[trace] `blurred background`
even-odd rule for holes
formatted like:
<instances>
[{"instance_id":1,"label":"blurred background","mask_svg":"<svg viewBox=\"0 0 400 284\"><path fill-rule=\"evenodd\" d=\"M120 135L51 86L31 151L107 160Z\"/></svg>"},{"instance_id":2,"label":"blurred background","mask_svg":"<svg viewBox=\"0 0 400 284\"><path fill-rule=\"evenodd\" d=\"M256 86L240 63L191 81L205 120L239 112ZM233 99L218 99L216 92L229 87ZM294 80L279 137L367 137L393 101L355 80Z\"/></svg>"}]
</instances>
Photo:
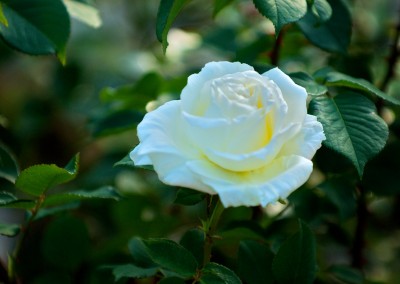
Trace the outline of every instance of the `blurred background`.
<instances>
[{"instance_id":1,"label":"blurred background","mask_svg":"<svg viewBox=\"0 0 400 284\"><path fill-rule=\"evenodd\" d=\"M253 65L260 73L271 68L271 51L275 43L274 29L272 23L260 15L251 1L237 0L213 17L213 1L192 0L181 12L169 33L169 45L165 57L154 33L159 0L99 0L85 2L97 7L103 23L97 30L73 19L67 50L67 61L65 67L53 56L29 56L13 51L0 41L0 141L14 153L21 169L37 164L52 163L62 167L77 153L82 153L79 177L67 188L92 189L105 185L114 185L124 198L120 201L94 201L82 202L79 207L36 222L28 241L24 243L23 273L28 283L112 283L113 279L109 271L98 268L103 265L129 262L127 243L132 236L153 237L168 237L178 241L185 230L199 225L200 217L205 215L205 203L194 206L173 205L177 190L161 184L153 172L125 167L114 167L137 143L135 128L145 113L166 101L177 98L189 75L200 70L207 62L220 60L239 61ZM312 73L328 65L345 73L381 84L387 67L387 60L399 15L399 1L391 0L347 1L353 20L352 41L347 55L330 54L312 45L295 24L284 27L278 66L287 73L300 71ZM349 193L349 204L339 219L341 207L316 187L327 175L352 168L348 162L326 149L321 149L316 158L316 171L308 183L291 197L294 205L280 215L268 232L272 244L278 243L297 228L295 217L301 217L310 224L317 234L320 272L333 264L347 264L351 261L349 249L355 224L354 215L356 206L353 194ZM400 277L400 213L399 182L394 181L387 185L377 183L374 177L375 168L367 166L366 174L371 176L371 190L368 198L373 199L368 208L371 217L368 224L366 263L365 270L367 278L377 283L396 283ZM279 204L267 207L261 215L251 208L228 209L222 221L222 226L227 225L225 241L217 245L217 258L234 259L237 248L237 240L250 233L231 224L243 220L257 220L265 226L285 207ZM383 163L387 165L387 179L397 179L400 167L400 144L392 139L376 163L379 168ZM399 109L385 106L382 113L398 140L400 126ZM0 222L21 222L24 216L18 209L0 209ZM6 262L6 252L15 240L3 236L0 240L3 262ZM398 97L400 86L399 80L392 80L387 89L388 93ZM0 189L13 191L13 185L1 179ZM333 161L327 169L321 166L327 159ZM51 243L58 243L62 250L52 247Z\"/></svg>"}]
</instances>

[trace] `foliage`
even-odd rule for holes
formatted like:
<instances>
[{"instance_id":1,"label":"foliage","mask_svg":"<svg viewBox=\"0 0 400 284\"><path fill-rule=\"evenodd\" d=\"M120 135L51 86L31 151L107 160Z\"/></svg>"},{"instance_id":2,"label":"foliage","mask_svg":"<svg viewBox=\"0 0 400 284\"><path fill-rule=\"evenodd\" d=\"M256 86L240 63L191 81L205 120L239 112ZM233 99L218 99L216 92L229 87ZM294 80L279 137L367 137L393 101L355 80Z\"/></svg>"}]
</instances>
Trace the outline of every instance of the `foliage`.
<instances>
[{"instance_id":1,"label":"foliage","mask_svg":"<svg viewBox=\"0 0 400 284\"><path fill-rule=\"evenodd\" d=\"M398 226L400 153L400 100L397 68L399 31L392 1L382 1L307 0L215 0L211 1L153 0L146 1L0 0L0 79L0 255L0 283L184 283L395 283L399 279L396 230ZM261 208L255 207L222 208L216 197L184 188L174 188L161 184L152 168L136 168L127 154L137 144L135 128L147 113L166 102L178 98L187 81L188 75L198 71L205 63L216 60L240 61L252 65L261 74L276 65L307 91L309 98L308 112L316 116L323 125L326 139L314 159L314 172L309 181L280 203Z\"/></svg>"}]
</instances>

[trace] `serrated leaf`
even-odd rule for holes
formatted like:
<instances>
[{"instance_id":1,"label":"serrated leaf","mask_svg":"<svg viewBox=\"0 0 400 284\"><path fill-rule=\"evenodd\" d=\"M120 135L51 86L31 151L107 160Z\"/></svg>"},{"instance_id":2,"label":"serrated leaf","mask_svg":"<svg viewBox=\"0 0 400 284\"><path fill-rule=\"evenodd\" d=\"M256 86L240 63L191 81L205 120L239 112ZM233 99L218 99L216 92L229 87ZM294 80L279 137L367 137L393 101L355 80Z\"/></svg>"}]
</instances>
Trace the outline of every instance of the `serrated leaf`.
<instances>
[{"instance_id":1,"label":"serrated leaf","mask_svg":"<svg viewBox=\"0 0 400 284\"><path fill-rule=\"evenodd\" d=\"M80 204L79 202L72 202L74 203L69 203L58 206L47 208L41 208L38 212L34 218L35 221L49 216L57 214L64 211L71 211L75 209L79 208Z\"/></svg>"},{"instance_id":2,"label":"serrated leaf","mask_svg":"<svg viewBox=\"0 0 400 284\"><path fill-rule=\"evenodd\" d=\"M15 183L15 179L16 179L19 173L19 168L17 163L16 160L13 155L6 147L1 144L0 145L0 178L3 178L13 183Z\"/></svg>"},{"instance_id":3,"label":"serrated leaf","mask_svg":"<svg viewBox=\"0 0 400 284\"><path fill-rule=\"evenodd\" d=\"M306 0L253 0L256 7L261 14L270 20L271 20L275 27L275 33L277 37L282 27L287 24L298 21L300 19L306 14L307 10L307 4Z\"/></svg>"},{"instance_id":4,"label":"serrated leaf","mask_svg":"<svg viewBox=\"0 0 400 284\"><path fill-rule=\"evenodd\" d=\"M33 55L54 54L65 55L65 50L70 31L70 23L69 16L66 9L61 0L2 0L2 6L4 15L8 22L8 28L0 24L0 33L6 42L12 47L22 52Z\"/></svg>"},{"instance_id":5,"label":"serrated leaf","mask_svg":"<svg viewBox=\"0 0 400 284\"><path fill-rule=\"evenodd\" d=\"M16 181L16 187L24 192L35 196L39 196L46 192L49 189L63 183L70 181L76 177L78 169L79 159L79 153L69 162L65 168L60 168L52 163L51 165L45 164L39 165L35 165L26 169L21 172Z\"/></svg>"},{"instance_id":6,"label":"serrated leaf","mask_svg":"<svg viewBox=\"0 0 400 284\"><path fill-rule=\"evenodd\" d=\"M34 207L35 205L35 201L31 200L22 199L18 199L12 194L8 192L0 192L0 208L11 208L26 209L30 209Z\"/></svg>"},{"instance_id":7,"label":"serrated leaf","mask_svg":"<svg viewBox=\"0 0 400 284\"><path fill-rule=\"evenodd\" d=\"M388 126L376 113L375 105L367 98L359 94L351 93L344 93L332 98L325 95L316 97L310 102L310 112L316 116L323 126L326 139L323 143L328 147L340 153L345 156L353 163L357 170L360 177L362 177L364 168L367 162L374 156L382 150L386 143L388 136Z\"/></svg>"},{"instance_id":8,"label":"serrated leaf","mask_svg":"<svg viewBox=\"0 0 400 284\"><path fill-rule=\"evenodd\" d=\"M307 13L297 24L309 41L320 48L330 52L345 53L350 42L351 32L351 28L352 26L350 13L342 0L328 0L333 12L329 20L321 24L319 18L314 15L310 8Z\"/></svg>"},{"instance_id":9,"label":"serrated leaf","mask_svg":"<svg viewBox=\"0 0 400 284\"><path fill-rule=\"evenodd\" d=\"M222 265L215 263L210 262L212 263L209 263L204 267L202 271L202 275L200 279L200 283L203 284L240 284L242 283L238 276L231 270L228 268Z\"/></svg>"},{"instance_id":10,"label":"serrated leaf","mask_svg":"<svg viewBox=\"0 0 400 284\"><path fill-rule=\"evenodd\" d=\"M4 14L2 6L2 3L0 3L0 23L7 27L8 27L8 23L7 19Z\"/></svg>"},{"instance_id":11,"label":"serrated leaf","mask_svg":"<svg viewBox=\"0 0 400 284\"><path fill-rule=\"evenodd\" d=\"M184 188L182 188L178 190L176 198L174 202L175 204L186 205L188 206L197 204L198 203L205 199L206 195L206 194L195 190Z\"/></svg>"},{"instance_id":12,"label":"serrated leaf","mask_svg":"<svg viewBox=\"0 0 400 284\"><path fill-rule=\"evenodd\" d=\"M118 166L125 166L135 168L135 165L133 161L130 157L130 154L127 154L127 155L123 157L120 161L116 162L113 166L115 167Z\"/></svg>"},{"instance_id":13,"label":"serrated leaf","mask_svg":"<svg viewBox=\"0 0 400 284\"><path fill-rule=\"evenodd\" d=\"M233 0L214 0L214 6L213 13L213 17L215 17L220 11L233 2Z\"/></svg>"},{"instance_id":14,"label":"serrated leaf","mask_svg":"<svg viewBox=\"0 0 400 284\"><path fill-rule=\"evenodd\" d=\"M16 224L1 224L0 222L0 235L6 236L9 237L13 237L17 235L20 231L20 226Z\"/></svg>"},{"instance_id":15,"label":"serrated leaf","mask_svg":"<svg viewBox=\"0 0 400 284\"><path fill-rule=\"evenodd\" d=\"M144 268L157 268L159 267L151 258L149 254L146 250L146 247L142 239L138 237L133 237L128 244L129 250L133 259L133 263L137 266Z\"/></svg>"},{"instance_id":16,"label":"serrated leaf","mask_svg":"<svg viewBox=\"0 0 400 284\"><path fill-rule=\"evenodd\" d=\"M80 2L69 0L63 0L64 5L65 5L70 16L86 24L91 27L96 28L100 27L102 23L99 13L99 11L95 8L87 4Z\"/></svg>"},{"instance_id":17,"label":"serrated leaf","mask_svg":"<svg viewBox=\"0 0 400 284\"><path fill-rule=\"evenodd\" d=\"M162 268L175 273L185 278L193 276L195 274L198 264L196 260L192 254L186 249L182 246L170 240L166 239L155 239L146 239L142 240L146 251L154 263L158 264Z\"/></svg>"},{"instance_id":18,"label":"serrated leaf","mask_svg":"<svg viewBox=\"0 0 400 284\"><path fill-rule=\"evenodd\" d=\"M321 23L328 21L331 18L332 14L332 9L330 5L327 0L314 0L312 5L311 8L312 13L318 18Z\"/></svg>"},{"instance_id":19,"label":"serrated leaf","mask_svg":"<svg viewBox=\"0 0 400 284\"><path fill-rule=\"evenodd\" d=\"M47 196L43 204L44 207L58 205L76 201L88 200L93 199L106 199L119 200L120 196L113 187L109 186L105 186L95 190L80 190L64 193L55 194Z\"/></svg>"},{"instance_id":20,"label":"serrated leaf","mask_svg":"<svg viewBox=\"0 0 400 284\"><path fill-rule=\"evenodd\" d=\"M189 0L161 0L158 11L157 18L156 29L156 33L158 40L162 43L163 49L164 55L168 45L167 36L170 28L173 22L183 7Z\"/></svg>"},{"instance_id":21,"label":"serrated leaf","mask_svg":"<svg viewBox=\"0 0 400 284\"><path fill-rule=\"evenodd\" d=\"M259 283L270 284L274 283L271 267L274 255L269 248L265 245L259 242L251 240L245 240L240 242L239 246L238 255L238 273L244 281L249 284L257 284Z\"/></svg>"},{"instance_id":22,"label":"serrated leaf","mask_svg":"<svg viewBox=\"0 0 400 284\"><path fill-rule=\"evenodd\" d=\"M116 282L123 278L146 278L154 276L157 272L157 268L142 268L132 264L126 264L122 265L119 265L108 267L113 269L112 270L112 271L115 278L115 282Z\"/></svg>"},{"instance_id":23,"label":"serrated leaf","mask_svg":"<svg viewBox=\"0 0 400 284\"><path fill-rule=\"evenodd\" d=\"M183 236L180 241L180 245L181 245L185 248L192 253L192 255L196 258L197 262L199 265L203 263L204 254L205 234L204 230L196 229L189 229Z\"/></svg>"},{"instance_id":24,"label":"serrated leaf","mask_svg":"<svg viewBox=\"0 0 400 284\"><path fill-rule=\"evenodd\" d=\"M307 92L310 96L317 96L325 94L328 90L327 87L316 82L311 76L306 73L302 72L295 72L297 73L293 73L289 74L289 75L294 82L299 85L305 88Z\"/></svg>"},{"instance_id":25,"label":"serrated leaf","mask_svg":"<svg viewBox=\"0 0 400 284\"><path fill-rule=\"evenodd\" d=\"M300 221L299 224L299 231L284 242L279 249L273 261L272 270L275 277L276 283L280 284L303 283L301 284L313 283L316 272L316 249L315 240L312 232L304 222Z\"/></svg>"},{"instance_id":26,"label":"serrated leaf","mask_svg":"<svg viewBox=\"0 0 400 284\"><path fill-rule=\"evenodd\" d=\"M400 100L388 95L380 90L369 82L363 79L355 78L345 74L337 72L330 72L326 74L325 81L325 85L328 86L347 87L347 88L359 90L373 94L387 101L400 106Z\"/></svg>"}]
</instances>

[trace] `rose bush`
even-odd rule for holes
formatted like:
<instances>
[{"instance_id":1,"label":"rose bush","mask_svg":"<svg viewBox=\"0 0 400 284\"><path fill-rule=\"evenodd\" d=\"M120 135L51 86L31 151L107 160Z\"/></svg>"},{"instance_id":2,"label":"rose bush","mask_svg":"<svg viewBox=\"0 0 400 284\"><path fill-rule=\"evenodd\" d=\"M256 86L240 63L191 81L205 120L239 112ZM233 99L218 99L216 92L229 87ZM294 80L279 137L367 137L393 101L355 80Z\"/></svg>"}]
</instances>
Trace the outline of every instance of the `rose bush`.
<instances>
[{"instance_id":1,"label":"rose bush","mask_svg":"<svg viewBox=\"0 0 400 284\"><path fill-rule=\"evenodd\" d=\"M161 181L170 185L186 187L212 194L218 194L224 206L265 206L269 203L285 198L293 191L306 182L312 171L313 165L311 159L325 138L321 124L317 121L315 116L308 115L306 103L307 94L304 88L297 85L285 74L276 67L263 74L256 73L253 68L247 64L224 62L210 62L197 74L191 75L186 86L182 91L180 100L171 101L148 113L138 127L137 131L140 143L129 155L136 165L153 165Z\"/></svg>"}]
</instances>

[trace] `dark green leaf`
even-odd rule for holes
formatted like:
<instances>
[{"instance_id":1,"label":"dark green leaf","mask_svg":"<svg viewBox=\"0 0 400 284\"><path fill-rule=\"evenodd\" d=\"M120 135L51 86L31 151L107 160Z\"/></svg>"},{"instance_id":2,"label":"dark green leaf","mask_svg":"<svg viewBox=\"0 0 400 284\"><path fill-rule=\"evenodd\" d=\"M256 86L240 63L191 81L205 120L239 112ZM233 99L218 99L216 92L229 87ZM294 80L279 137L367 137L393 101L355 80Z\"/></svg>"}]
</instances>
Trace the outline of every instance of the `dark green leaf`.
<instances>
[{"instance_id":1,"label":"dark green leaf","mask_svg":"<svg viewBox=\"0 0 400 284\"><path fill-rule=\"evenodd\" d=\"M315 45L330 52L346 53L350 41L352 24L351 21L350 13L342 0L328 0L333 12L331 18L326 22L321 24L319 19L314 14L311 9L307 13L304 18L297 22L298 25L306 37Z\"/></svg>"},{"instance_id":2,"label":"dark green leaf","mask_svg":"<svg viewBox=\"0 0 400 284\"><path fill-rule=\"evenodd\" d=\"M330 86L347 87L347 88L359 90L373 94L385 100L397 105L400 105L400 100L388 95L377 88L369 82L363 79L359 79L337 72L329 72L325 78L325 85Z\"/></svg>"},{"instance_id":3,"label":"dark green leaf","mask_svg":"<svg viewBox=\"0 0 400 284\"><path fill-rule=\"evenodd\" d=\"M193 229L189 230L185 233L180 241L180 244L185 248L192 253L192 254L196 259L198 264L202 264L203 262L204 253L205 235L204 231L199 229Z\"/></svg>"},{"instance_id":4,"label":"dark green leaf","mask_svg":"<svg viewBox=\"0 0 400 284\"><path fill-rule=\"evenodd\" d=\"M234 1L232 0L214 0L214 5L213 16L215 17L220 11Z\"/></svg>"},{"instance_id":5,"label":"dark green leaf","mask_svg":"<svg viewBox=\"0 0 400 284\"><path fill-rule=\"evenodd\" d=\"M2 6L2 4L0 1L0 23L7 27L8 27L8 23L7 19L4 14Z\"/></svg>"},{"instance_id":6,"label":"dark green leaf","mask_svg":"<svg viewBox=\"0 0 400 284\"><path fill-rule=\"evenodd\" d=\"M273 278L271 267L274 255L269 248L265 245L261 243L251 240L246 240L240 242L238 254L238 273L243 280L250 284L257 284L259 283L270 284L274 283Z\"/></svg>"},{"instance_id":7,"label":"dark green leaf","mask_svg":"<svg viewBox=\"0 0 400 284\"><path fill-rule=\"evenodd\" d=\"M305 88L308 94L312 96L317 96L325 94L328 90L327 87L318 83L310 76L306 73L302 72L295 72L297 73L293 73L289 74L289 75L294 82L299 85Z\"/></svg>"},{"instance_id":8,"label":"dark green leaf","mask_svg":"<svg viewBox=\"0 0 400 284\"><path fill-rule=\"evenodd\" d=\"M148 254L153 261L161 267L167 270L175 273L183 277L190 277L194 275L196 271L198 264L196 260L192 254L186 249L182 246L170 240L166 239L155 239L151 239L143 240L143 244L145 245L145 249Z\"/></svg>"},{"instance_id":9,"label":"dark green leaf","mask_svg":"<svg viewBox=\"0 0 400 284\"><path fill-rule=\"evenodd\" d=\"M350 180L342 178L332 178L322 183L322 184L317 187L324 192L328 198L336 207L338 209L340 218L343 220L354 216L356 208L356 201L354 193L355 184L350 181Z\"/></svg>"},{"instance_id":10,"label":"dark green leaf","mask_svg":"<svg viewBox=\"0 0 400 284\"><path fill-rule=\"evenodd\" d=\"M21 172L16 181L16 187L27 193L35 196L39 196L44 193L49 189L55 186L60 184L65 183L75 178L77 174L79 161L79 153L71 160L65 168L60 168L54 164L50 165L46 164L38 165L33 166L26 169Z\"/></svg>"},{"instance_id":11,"label":"dark green leaf","mask_svg":"<svg viewBox=\"0 0 400 284\"><path fill-rule=\"evenodd\" d=\"M256 7L262 15L271 20L274 25L276 30L275 34L278 35L282 27L287 24L297 21L305 15L307 11L307 5L306 0L253 0Z\"/></svg>"},{"instance_id":12,"label":"dark green leaf","mask_svg":"<svg viewBox=\"0 0 400 284\"><path fill-rule=\"evenodd\" d=\"M136 237L131 239L128 245L129 246L129 250L133 259L134 264L137 266L144 268L150 268L159 267L151 258L149 254L146 250L146 247L142 239Z\"/></svg>"},{"instance_id":13,"label":"dark green leaf","mask_svg":"<svg viewBox=\"0 0 400 284\"><path fill-rule=\"evenodd\" d=\"M326 137L326 139L323 143L328 147L342 154L352 161L358 172L360 177L362 177L365 164L374 156L382 150L388 137L388 128L386 124L376 113L374 104L368 99L360 94L348 93L341 94L333 98L324 95L316 97L311 101L310 108L310 112L316 115L319 121L322 123Z\"/></svg>"},{"instance_id":14,"label":"dark green leaf","mask_svg":"<svg viewBox=\"0 0 400 284\"><path fill-rule=\"evenodd\" d=\"M6 236L9 237L13 237L17 235L20 231L20 226L15 224L1 224L0 222L0 235Z\"/></svg>"},{"instance_id":15,"label":"dark green leaf","mask_svg":"<svg viewBox=\"0 0 400 284\"><path fill-rule=\"evenodd\" d=\"M120 195L116 192L114 187L109 186L105 186L98 189L89 191L90 190L81 190L70 192L50 195L44 200L43 206L51 206L58 205L70 202L85 200L96 199L107 199L120 200Z\"/></svg>"},{"instance_id":16,"label":"dark green leaf","mask_svg":"<svg viewBox=\"0 0 400 284\"><path fill-rule=\"evenodd\" d=\"M112 267L113 269L113 273L116 282L120 280L122 278L146 278L154 276L157 272L157 268L143 268L136 266L132 264L126 264L124 265L117 265Z\"/></svg>"},{"instance_id":17,"label":"dark green leaf","mask_svg":"<svg viewBox=\"0 0 400 284\"><path fill-rule=\"evenodd\" d=\"M359 270L346 266L339 265L335 265L335 266L330 267L328 271L337 279L344 282L344 283L351 284L360 284L364 283L364 278L362 274Z\"/></svg>"},{"instance_id":18,"label":"dark green leaf","mask_svg":"<svg viewBox=\"0 0 400 284\"><path fill-rule=\"evenodd\" d=\"M165 53L168 45L167 38L168 33L171 26L173 22L181 10L188 0L161 0L157 16L156 32L158 40L162 43L164 53Z\"/></svg>"},{"instance_id":19,"label":"dark green leaf","mask_svg":"<svg viewBox=\"0 0 400 284\"><path fill-rule=\"evenodd\" d=\"M114 167L119 166L125 166L135 168L135 165L133 161L130 157L130 153L129 153L119 161L114 164Z\"/></svg>"},{"instance_id":20,"label":"dark green leaf","mask_svg":"<svg viewBox=\"0 0 400 284\"><path fill-rule=\"evenodd\" d=\"M44 258L55 267L71 270L76 269L85 259L89 251L89 245L90 245L88 232L86 226L81 219L68 216L63 216L57 218L48 225L44 234L41 245Z\"/></svg>"},{"instance_id":21,"label":"dark green leaf","mask_svg":"<svg viewBox=\"0 0 400 284\"><path fill-rule=\"evenodd\" d=\"M316 272L316 255L315 240L312 232L304 222L300 221L300 227L298 232L283 243L273 261L272 269L277 283L281 284L303 283L301 284L313 283Z\"/></svg>"},{"instance_id":22,"label":"dark green leaf","mask_svg":"<svg viewBox=\"0 0 400 284\"><path fill-rule=\"evenodd\" d=\"M330 5L327 0L316 0L312 1L314 2L311 8L312 13L318 18L321 23L328 21L331 18L332 14L332 9Z\"/></svg>"},{"instance_id":23,"label":"dark green leaf","mask_svg":"<svg viewBox=\"0 0 400 284\"><path fill-rule=\"evenodd\" d=\"M174 202L175 204L188 205L194 205L202 201L206 196L206 194L195 190L184 188L182 188L178 190L176 198Z\"/></svg>"},{"instance_id":24,"label":"dark green leaf","mask_svg":"<svg viewBox=\"0 0 400 284\"><path fill-rule=\"evenodd\" d=\"M65 61L65 50L70 31L70 23L69 16L65 7L61 0L2 0L2 6L4 15L8 22L8 27L0 25L0 32L5 41L13 47L25 53L34 55L51 54L57 54L61 61Z\"/></svg>"},{"instance_id":25,"label":"dark green leaf","mask_svg":"<svg viewBox=\"0 0 400 284\"><path fill-rule=\"evenodd\" d=\"M201 284L241 284L242 282L234 272L226 267L216 263L209 263L203 268L202 273L202 275L200 281Z\"/></svg>"},{"instance_id":26,"label":"dark green leaf","mask_svg":"<svg viewBox=\"0 0 400 284\"><path fill-rule=\"evenodd\" d=\"M116 112L109 115L107 115L103 118L96 122L95 127L94 125L93 135L98 137L113 134L119 133L125 131L129 129L133 129L143 118L144 114L135 110L124 110Z\"/></svg>"},{"instance_id":27,"label":"dark green leaf","mask_svg":"<svg viewBox=\"0 0 400 284\"><path fill-rule=\"evenodd\" d=\"M12 208L29 209L33 208L35 205L35 201L33 200L18 199L12 194L8 192L0 192L0 208Z\"/></svg>"},{"instance_id":28,"label":"dark green leaf","mask_svg":"<svg viewBox=\"0 0 400 284\"><path fill-rule=\"evenodd\" d=\"M69 203L59 206L47 208L41 208L38 212L34 218L34 220L38 220L44 218L48 216L54 215L64 211L70 211L76 209L80 206L80 203L78 202L72 202L74 203Z\"/></svg>"},{"instance_id":29,"label":"dark green leaf","mask_svg":"<svg viewBox=\"0 0 400 284\"><path fill-rule=\"evenodd\" d=\"M13 183L14 183L19 173L19 168L15 158L7 148L1 144L0 145L0 178L3 178L8 180Z\"/></svg>"}]
</instances>

